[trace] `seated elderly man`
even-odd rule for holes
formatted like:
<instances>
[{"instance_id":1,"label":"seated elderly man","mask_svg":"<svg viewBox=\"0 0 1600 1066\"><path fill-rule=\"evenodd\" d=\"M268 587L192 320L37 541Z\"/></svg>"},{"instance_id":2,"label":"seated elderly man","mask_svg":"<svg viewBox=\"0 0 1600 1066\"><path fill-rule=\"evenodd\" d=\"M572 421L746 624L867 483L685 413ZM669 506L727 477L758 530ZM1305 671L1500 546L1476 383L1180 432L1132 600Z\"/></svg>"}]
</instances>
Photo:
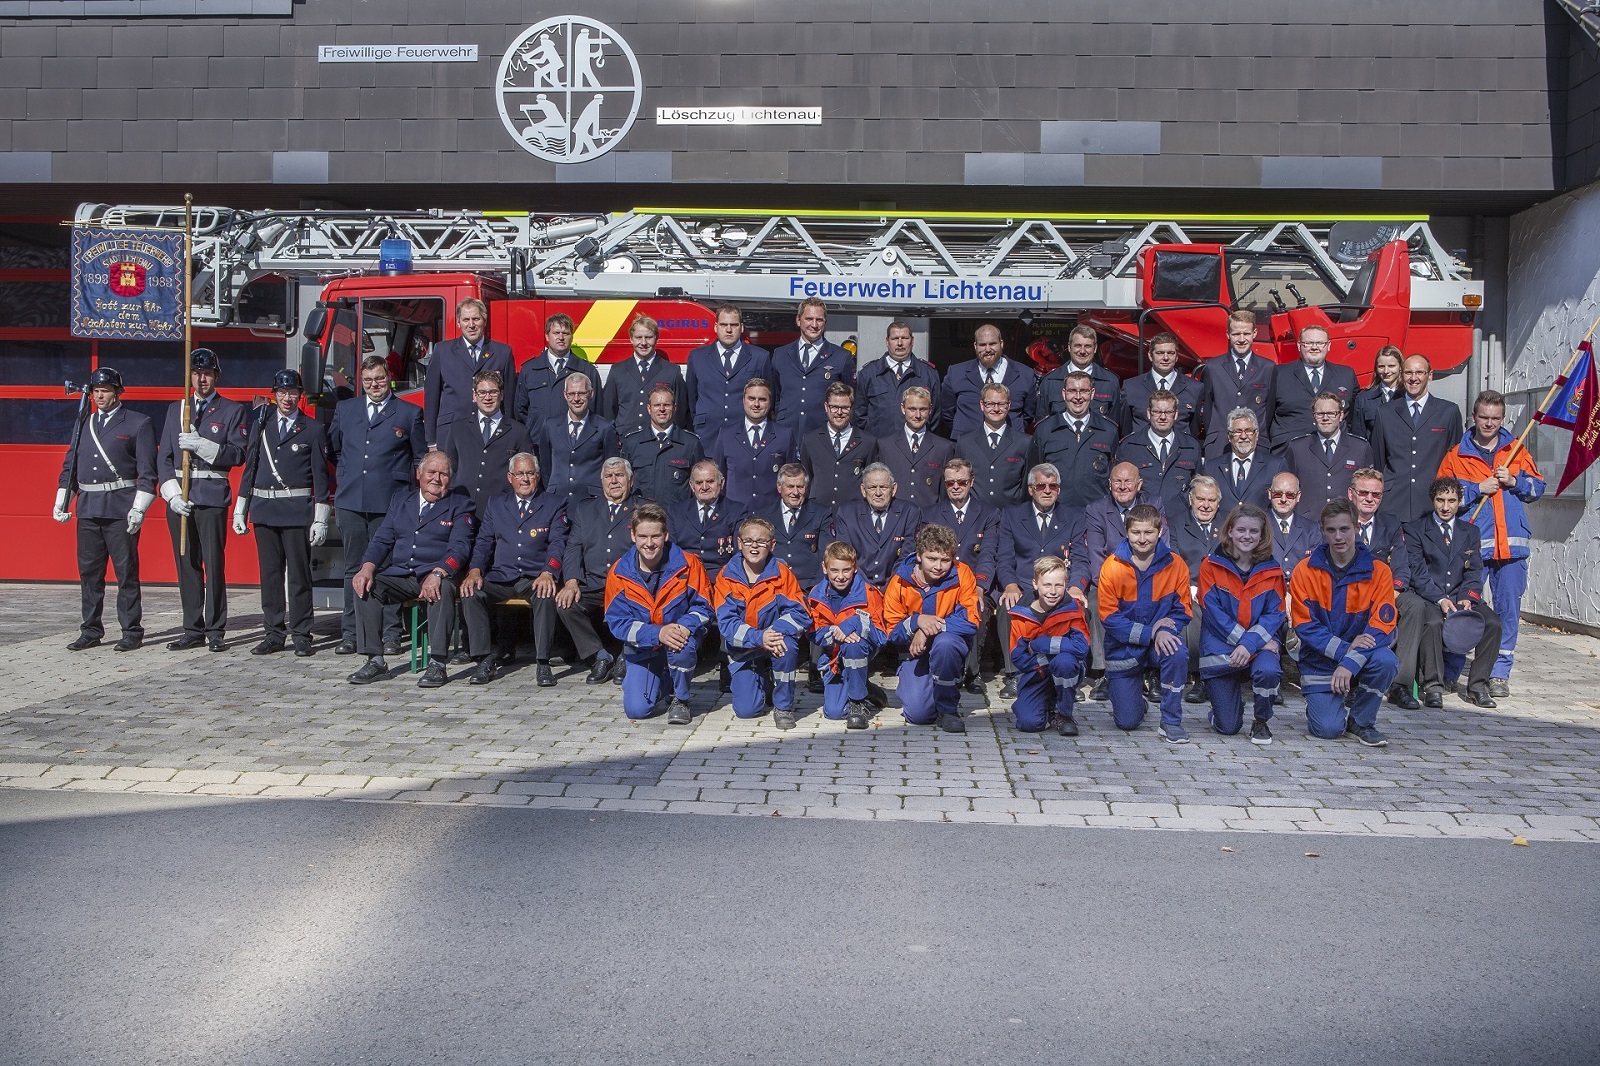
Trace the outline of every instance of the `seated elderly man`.
<instances>
[{"instance_id":1,"label":"seated elderly man","mask_svg":"<svg viewBox=\"0 0 1600 1066\"><path fill-rule=\"evenodd\" d=\"M469 654L480 663L468 683L485 685L494 679L499 665L512 659L517 644L510 618L501 617L494 649L490 648L490 606L514 599L527 599L532 614L537 686L550 688L556 684L549 662L555 624L555 601L569 526L566 497L541 489L536 456L524 451L511 457L506 478L512 491L488 497L469 570L461 584L462 612L469 636Z\"/></svg>"},{"instance_id":2,"label":"seated elderly man","mask_svg":"<svg viewBox=\"0 0 1600 1066\"><path fill-rule=\"evenodd\" d=\"M373 535L351 584L357 598L358 650L368 661L347 679L353 684L366 685L387 674L382 641L383 605L417 599L427 604L430 661L418 687L437 689L449 681L446 666L454 631L458 579L470 558L475 528L473 496L463 488L451 488L451 465L445 453L436 449L425 455L415 474L419 490L403 489L393 494L385 518Z\"/></svg>"}]
</instances>

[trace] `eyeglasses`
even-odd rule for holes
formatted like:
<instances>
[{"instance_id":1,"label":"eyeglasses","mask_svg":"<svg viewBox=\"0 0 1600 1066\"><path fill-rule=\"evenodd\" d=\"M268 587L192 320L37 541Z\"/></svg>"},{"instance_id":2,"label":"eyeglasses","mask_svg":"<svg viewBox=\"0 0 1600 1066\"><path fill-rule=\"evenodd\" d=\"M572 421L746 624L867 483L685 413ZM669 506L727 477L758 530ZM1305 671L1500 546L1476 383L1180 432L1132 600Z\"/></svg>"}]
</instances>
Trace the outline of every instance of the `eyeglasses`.
<instances>
[{"instance_id":1,"label":"eyeglasses","mask_svg":"<svg viewBox=\"0 0 1600 1066\"><path fill-rule=\"evenodd\" d=\"M538 476L536 472L532 471L512 471L509 476L516 479L521 480L532 479Z\"/></svg>"},{"instance_id":2,"label":"eyeglasses","mask_svg":"<svg viewBox=\"0 0 1600 1066\"><path fill-rule=\"evenodd\" d=\"M771 545L775 542L770 539L758 539L742 538L741 542L744 547L763 548Z\"/></svg>"},{"instance_id":3,"label":"eyeglasses","mask_svg":"<svg viewBox=\"0 0 1600 1066\"><path fill-rule=\"evenodd\" d=\"M1042 491L1048 491L1052 492L1059 491L1060 487L1059 482L1041 483L1035 482L1032 487L1037 490Z\"/></svg>"},{"instance_id":4,"label":"eyeglasses","mask_svg":"<svg viewBox=\"0 0 1600 1066\"><path fill-rule=\"evenodd\" d=\"M1372 491L1352 490L1357 497L1362 498L1380 498L1383 494L1382 490Z\"/></svg>"},{"instance_id":5,"label":"eyeglasses","mask_svg":"<svg viewBox=\"0 0 1600 1066\"><path fill-rule=\"evenodd\" d=\"M1268 495L1274 498L1293 498L1298 497L1302 494L1298 491L1278 490L1270 490Z\"/></svg>"},{"instance_id":6,"label":"eyeglasses","mask_svg":"<svg viewBox=\"0 0 1600 1066\"><path fill-rule=\"evenodd\" d=\"M945 479L943 484L947 487L964 487L972 484L972 480Z\"/></svg>"},{"instance_id":7,"label":"eyeglasses","mask_svg":"<svg viewBox=\"0 0 1600 1066\"><path fill-rule=\"evenodd\" d=\"M1234 430L1229 433L1229 437L1247 438L1259 436L1259 430L1249 429L1247 430Z\"/></svg>"},{"instance_id":8,"label":"eyeglasses","mask_svg":"<svg viewBox=\"0 0 1600 1066\"><path fill-rule=\"evenodd\" d=\"M1331 342L1325 341L1319 342L1306 340L1299 341L1300 347L1307 348L1328 348Z\"/></svg>"}]
</instances>

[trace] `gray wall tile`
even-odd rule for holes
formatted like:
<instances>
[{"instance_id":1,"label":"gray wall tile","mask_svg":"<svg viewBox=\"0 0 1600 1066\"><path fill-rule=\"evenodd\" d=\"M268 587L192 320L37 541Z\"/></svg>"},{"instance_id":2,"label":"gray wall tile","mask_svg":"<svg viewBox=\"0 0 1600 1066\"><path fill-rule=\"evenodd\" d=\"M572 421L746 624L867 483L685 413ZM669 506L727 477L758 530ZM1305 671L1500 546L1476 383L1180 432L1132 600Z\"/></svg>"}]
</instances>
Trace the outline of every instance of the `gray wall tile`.
<instances>
[{"instance_id":1,"label":"gray wall tile","mask_svg":"<svg viewBox=\"0 0 1600 1066\"><path fill-rule=\"evenodd\" d=\"M1049 153L1112 154L1159 154L1163 148L1161 123L1133 121L1047 121L1040 124L1040 150Z\"/></svg>"},{"instance_id":2,"label":"gray wall tile","mask_svg":"<svg viewBox=\"0 0 1600 1066\"><path fill-rule=\"evenodd\" d=\"M325 151L276 151L271 154L271 179L274 183L287 184L324 184L328 182L330 171L330 154Z\"/></svg>"},{"instance_id":3,"label":"gray wall tile","mask_svg":"<svg viewBox=\"0 0 1600 1066\"><path fill-rule=\"evenodd\" d=\"M0 151L0 181L15 183L38 183L52 181L52 161L50 152L36 151Z\"/></svg>"},{"instance_id":4,"label":"gray wall tile","mask_svg":"<svg viewBox=\"0 0 1600 1066\"><path fill-rule=\"evenodd\" d=\"M1378 188L1382 186L1383 160L1378 157L1313 157L1280 156L1262 158L1262 186L1268 188L1355 189Z\"/></svg>"},{"instance_id":5,"label":"gray wall tile","mask_svg":"<svg viewBox=\"0 0 1600 1066\"><path fill-rule=\"evenodd\" d=\"M1024 177L1023 153L1014 153L967 153L965 157L964 182L969 185L1021 185Z\"/></svg>"}]
</instances>

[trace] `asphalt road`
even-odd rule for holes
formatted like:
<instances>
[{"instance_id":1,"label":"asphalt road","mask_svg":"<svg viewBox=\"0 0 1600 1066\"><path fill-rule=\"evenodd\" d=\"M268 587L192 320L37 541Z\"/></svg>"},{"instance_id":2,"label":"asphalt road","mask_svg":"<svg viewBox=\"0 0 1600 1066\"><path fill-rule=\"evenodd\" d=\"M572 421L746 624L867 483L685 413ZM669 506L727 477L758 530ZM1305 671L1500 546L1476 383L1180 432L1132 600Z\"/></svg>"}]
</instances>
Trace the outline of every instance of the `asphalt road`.
<instances>
[{"instance_id":1,"label":"asphalt road","mask_svg":"<svg viewBox=\"0 0 1600 1066\"><path fill-rule=\"evenodd\" d=\"M1600 1061L1600 847L1555 844L1049 829L459 808L315 801L207 802L184 798L0 791L0 1060L9 1063L742 1063L1184 1063L1579 1064Z\"/></svg>"}]
</instances>

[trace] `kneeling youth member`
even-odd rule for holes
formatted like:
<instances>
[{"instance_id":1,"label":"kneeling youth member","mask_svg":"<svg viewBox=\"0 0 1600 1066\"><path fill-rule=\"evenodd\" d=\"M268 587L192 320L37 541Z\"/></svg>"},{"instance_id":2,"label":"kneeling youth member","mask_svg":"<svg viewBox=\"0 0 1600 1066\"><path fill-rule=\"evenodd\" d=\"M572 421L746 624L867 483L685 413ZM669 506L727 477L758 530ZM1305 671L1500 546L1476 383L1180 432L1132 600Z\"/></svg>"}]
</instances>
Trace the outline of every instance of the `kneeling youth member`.
<instances>
[{"instance_id":1,"label":"kneeling youth member","mask_svg":"<svg viewBox=\"0 0 1600 1066\"><path fill-rule=\"evenodd\" d=\"M1078 736L1078 728L1073 715L1076 692L1089 654L1088 629L1083 609L1077 600L1067 595L1067 564L1056 556L1044 556L1033 563L1035 598L1028 605L1018 604L1010 610L1010 659L1016 672L1018 695L1012 708L1019 731L1037 733L1052 725L1061 736Z\"/></svg>"},{"instance_id":2,"label":"kneeling youth member","mask_svg":"<svg viewBox=\"0 0 1600 1066\"><path fill-rule=\"evenodd\" d=\"M723 567L712 590L717 626L729 656L732 705L737 718L759 718L772 705L774 725L780 729L794 729L794 696L802 638L811 626L803 592L788 565L772 556L774 528L765 518L748 517L738 525L739 553Z\"/></svg>"},{"instance_id":3,"label":"kneeling youth member","mask_svg":"<svg viewBox=\"0 0 1600 1066\"><path fill-rule=\"evenodd\" d=\"M1283 572L1275 557L1269 523L1263 509L1248 503L1237 506L1225 522L1218 545L1201 563L1199 571L1200 669L1212 707L1210 722L1216 733L1237 735L1243 723L1242 687L1248 680L1253 696L1253 719L1248 739L1259 746L1273 742L1268 724L1281 679L1279 635L1286 617L1286 587Z\"/></svg>"},{"instance_id":4,"label":"kneeling youth member","mask_svg":"<svg viewBox=\"0 0 1600 1066\"><path fill-rule=\"evenodd\" d=\"M1099 574L1098 608L1105 634L1106 674L1114 722L1122 730L1132 730L1142 724L1147 708L1142 689L1145 668L1158 668L1161 681L1161 739L1174 744L1187 743L1189 738L1182 724L1182 694L1188 671L1188 652L1182 634L1191 617L1191 583L1187 565L1162 539L1163 519L1154 505L1139 504L1127 511L1125 540L1108 555Z\"/></svg>"},{"instance_id":5,"label":"kneeling youth member","mask_svg":"<svg viewBox=\"0 0 1600 1066\"><path fill-rule=\"evenodd\" d=\"M865 581L857 569L858 553L852 544L837 540L826 547L823 560L825 578L812 589L807 605L812 621L811 641L826 657L820 669L824 686L823 714L830 719L845 719L848 729L867 729L873 710L868 700L868 666L874 654L885 642L882 595Z\"/></svg>"},{"instance_id":6,"label":"kneeling youth member","mask_svg":"<svg viewBox=\"0 0 1600 1066\"><path fill-rule=\"evenodd\" d=\"M965 661L976 633L980 616L976 579L969 567L954 558L959 544L953 529L929 524L916 533L916 555L900 564L889 581L884 595L884 619L890 641L905 648L908 656L898 669L898 689L905 719L912 724L936 724L948 733L966 732L958 708Z\"/></svg>"}]
</instances>

